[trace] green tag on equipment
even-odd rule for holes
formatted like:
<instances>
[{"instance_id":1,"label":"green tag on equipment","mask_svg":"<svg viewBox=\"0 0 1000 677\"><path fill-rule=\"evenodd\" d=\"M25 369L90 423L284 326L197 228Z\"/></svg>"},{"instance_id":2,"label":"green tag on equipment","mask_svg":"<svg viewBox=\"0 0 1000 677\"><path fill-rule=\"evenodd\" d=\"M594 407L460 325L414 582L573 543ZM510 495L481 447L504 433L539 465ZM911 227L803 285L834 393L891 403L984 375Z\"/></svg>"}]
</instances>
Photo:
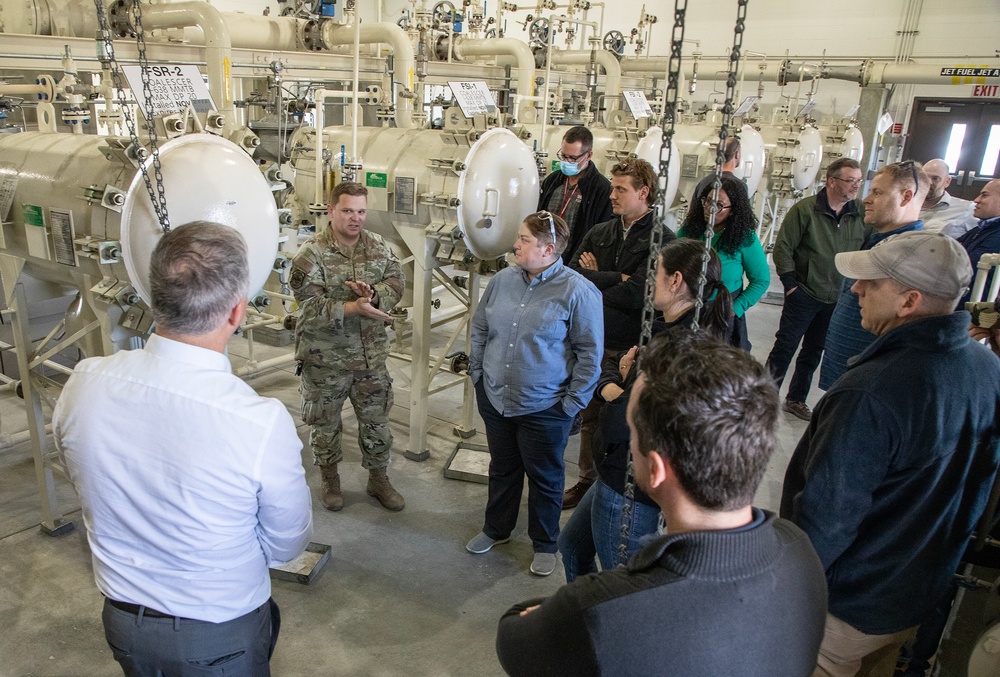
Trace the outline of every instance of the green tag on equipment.
<instances>
[{"instance_id":1,"label":"green tag on equipment","mask_svg":"<svg viewBox=\"0 0 1000 677\"><path fill-rule=\"evenodd\" d=\"M387 188L387 174L383 173L368 172L366 175L366 186L374 188Z\"/></svg>"},{"instance_id":2,"label":"green tag on equipment","mask_svg":"<svg viewBox=\"0 0 1000 677\"><path fill-rule=\"evenodd\" d=\"M31 226L44 227L43 209L39 206L23 204L22 207L22 212L24 223Z\"/></svg>"}]
</instances>

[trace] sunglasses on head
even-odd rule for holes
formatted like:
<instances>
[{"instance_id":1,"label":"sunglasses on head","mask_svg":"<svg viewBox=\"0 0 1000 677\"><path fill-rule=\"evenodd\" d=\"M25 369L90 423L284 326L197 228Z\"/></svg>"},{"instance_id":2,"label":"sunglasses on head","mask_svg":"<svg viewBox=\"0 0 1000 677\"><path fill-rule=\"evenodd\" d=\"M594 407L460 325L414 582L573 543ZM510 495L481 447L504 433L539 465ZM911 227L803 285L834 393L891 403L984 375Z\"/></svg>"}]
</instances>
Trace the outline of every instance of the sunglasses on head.
<instances>
[{"instance_id":1,"label":"sunglasses on head","mask_svg":"<svg viewBox=\"0 0 1000 677\"><path fill-rule=\"evenodd\" d=\"M539 211L536 216L543 220L547 219L549 224L551 238L554 246L557 242L556 231L553 217L551 213L547 211Z\"/></svg>"}]
</instances>

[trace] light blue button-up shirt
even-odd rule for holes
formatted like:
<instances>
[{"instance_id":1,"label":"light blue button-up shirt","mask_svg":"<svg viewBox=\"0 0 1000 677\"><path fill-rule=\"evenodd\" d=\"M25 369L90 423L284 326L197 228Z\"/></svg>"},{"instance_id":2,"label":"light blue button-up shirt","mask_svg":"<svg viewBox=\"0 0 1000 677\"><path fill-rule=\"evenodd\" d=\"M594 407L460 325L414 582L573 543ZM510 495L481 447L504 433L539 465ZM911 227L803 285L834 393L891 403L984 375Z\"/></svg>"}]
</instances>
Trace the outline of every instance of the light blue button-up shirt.
<instances>
[{"instance_id":1,"label":"light blue button-up shirt","mask_svg":"<svg viewBox=\"0 0 1000 677\"><path fill-rule=\"evenodd\" d=\"M565 415L574 416L589 403L600 373L600 361L603 350L603 309L601 296L596 287L578 273L564 266L561 259L531 279L521 267L515 266L500 271L487 286L472 322L472 344L470 358L470 376L476 384L483 378L486 393L495 409L505 416L519 416L543 411L560 401Z\"/></svg>"}]
</instances>

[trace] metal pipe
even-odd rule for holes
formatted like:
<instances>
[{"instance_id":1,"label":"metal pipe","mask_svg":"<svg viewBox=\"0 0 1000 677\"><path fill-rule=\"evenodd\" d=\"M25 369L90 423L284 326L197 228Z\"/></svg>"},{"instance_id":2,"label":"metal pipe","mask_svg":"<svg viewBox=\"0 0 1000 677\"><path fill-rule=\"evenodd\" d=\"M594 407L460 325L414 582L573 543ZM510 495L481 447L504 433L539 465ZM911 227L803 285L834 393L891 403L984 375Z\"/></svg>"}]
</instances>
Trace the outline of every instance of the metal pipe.
<instances>
[{"instance_id":1,"label":"metal pipe","mask_svg":"<svg viewBox=\"0 0 1000 677\"><path fill-rule=\"evenodd\" d=\"M361 22L360 18L356 18L354 25L353 83L353 92L351 116L352 122L352 152L351 157L353 163L359 164L357 144L358 117L360 117L358 107L359 72L360 58L360 34Z\"/></svg>"},{"instance_id":2,"label":"metal pipe","mask_svg":"<svg viewBox=\"0 0 1000 677\"><path fill-rule=\"evenodd\" d=\"M249 361L243 366L233 370L233 374L239 377L242 377L258 373L266 369L273 368L292 363L295 359L293 352L287 354L261 361Z\"/></svg>"},{"instance_id":3,"label":"metal pipe","mask_svg":"<svg viewBox=\"0 0 1000 677\"><path fill-rule=\"evenodd\" d=\"M456 58L463 59L473 56L504 56L511 57L515 62L517 70L517 94L514 105L513 116L518 119L521 102L534 100L534 89L535 67L534 55L527 44L519 40L511 38L489 39L470 39L460 38L455 41L454 50Z\"/></svg>"},{"instance_id":4,"label":"metal pipe","mask_svg":"<svg viewBox=\"0 0 1000 677\"><path fill-rule=\"evenodd\" d=\"M605 85L605 95L609 101L608 110L614 110L617 106L618 100L621 90L621 79L622 69L616 57L605 49L595 50L566 50L555 52L550 56L555 62L565 65L590 65L592 57L604 70L606 76Z\"/></svg>"},{"instance_id":5,"label":"metal pipe","mask_svg":"<svg viewBox=\"0 0 1000 677\"><path fill-rule=\"evenodd\" d=\"M196 27L200 28L204 34L209 87L219 111L225 115L228 126L235 123L231 89L232 49L229 32L222 15L220 11L206 2L180 2L164 4L150 5L143 9L143 23L146 28L153 29Z\"/></svg>"},{"instance_id":6,"label":"metal pipe","mask_svg":"<svg viewBox=\"0 0 1000 677\"><path fill-rule=\"evenodd\" d=\"M384 22L365 25L361 23L357 40L361 44L387 43L394 54L394 78L404 86L406 95L397 95L396 100L396 112L395 121L398 128L411 129L415 127L413 120L414 109L412 96L415 59L413 47L405 31L395 24ZM354 27L350 25L341 25L329 20L323 23L322 36L324 44L328 46L355 44Z\"/></svg>"},{"instance_id":7,"label":"metal pipe","mask_svg":"<svg viewBox=\"0 0 1000 677\"><path fill-rule=\"evenodd\" d=\"M0 96L42 95L48 91L47 87L40 85L18 84L2 84L0 87Z\"/></svg>"}]
</instances>

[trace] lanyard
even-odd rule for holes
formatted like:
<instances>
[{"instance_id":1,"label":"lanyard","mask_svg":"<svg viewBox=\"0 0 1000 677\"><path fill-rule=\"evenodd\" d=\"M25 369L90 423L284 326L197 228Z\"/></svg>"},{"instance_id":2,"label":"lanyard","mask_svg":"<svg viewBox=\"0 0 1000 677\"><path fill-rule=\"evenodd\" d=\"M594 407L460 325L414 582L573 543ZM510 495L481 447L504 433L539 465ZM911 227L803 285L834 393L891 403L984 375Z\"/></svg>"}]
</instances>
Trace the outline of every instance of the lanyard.
<instances>
[{"instance_id":1,"label":"lanyard","mask_svg":"<svg viewBox=\"0 0 1000 677\"><path fill-rule=\"evenodd\" d=\"M567 194L564 187L564 195L558 215L562 218L569 204L572 200L577 192L579 186L579 182L573 186L571 191Z\"/></svg>"}]
</instances>

